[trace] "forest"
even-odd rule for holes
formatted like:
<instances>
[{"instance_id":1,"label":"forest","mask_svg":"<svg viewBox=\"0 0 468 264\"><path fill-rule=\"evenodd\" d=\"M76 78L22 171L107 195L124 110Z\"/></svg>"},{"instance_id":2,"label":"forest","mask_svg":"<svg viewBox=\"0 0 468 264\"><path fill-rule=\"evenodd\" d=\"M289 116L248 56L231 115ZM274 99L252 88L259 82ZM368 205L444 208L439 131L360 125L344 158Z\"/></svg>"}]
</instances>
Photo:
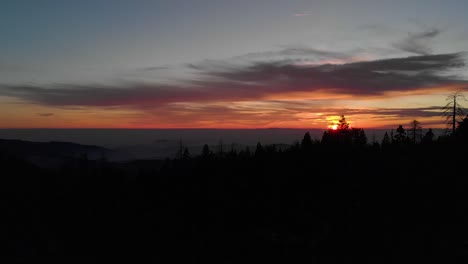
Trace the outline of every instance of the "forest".
<instances>
[{"instance_id":1,"label":"forest","mask_svg":"<svg viewBox=\"0 0 468 264\"><path fill-rule=\"evenodd\" d=\"M193 155L182 148L175 159L137 161L122 163L109 162L104 158L90 161L86 156L69 160L57 169L44 169L1 150L0 165L3 172L0 178L2 216L6 223L2 225L6 254L14 260L67 259L72 255L75 262L88 261L99 255L112 260L147 258L164 262L211 262L234 263L247 261L293 263L409 263L428 261L453 262L467 256L466 238L468 234L467 217L468 201L465 152L468 144L468 117L458 122L454 131L436 139L430 129L423 134L419 122L413 121L407 129L400 126L386 134L382 141L369 143L363 129L350 128L343 115L337 128L325 131L321 140L312 140L308 133L296 144L284 149L258 143L255 149L233 150L211 150L207 144L201 153Z\"/></svg>"}]
</instances>

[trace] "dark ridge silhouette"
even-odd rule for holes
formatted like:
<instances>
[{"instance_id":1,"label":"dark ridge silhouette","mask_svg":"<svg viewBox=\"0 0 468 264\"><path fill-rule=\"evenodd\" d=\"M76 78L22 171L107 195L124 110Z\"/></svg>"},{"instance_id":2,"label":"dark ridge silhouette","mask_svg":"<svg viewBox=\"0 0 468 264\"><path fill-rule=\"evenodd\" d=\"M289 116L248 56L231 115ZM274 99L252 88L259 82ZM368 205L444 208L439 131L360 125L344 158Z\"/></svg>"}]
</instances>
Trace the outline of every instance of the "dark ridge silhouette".
<instances>
[{"instance_id":1,"label":"dark ridge silhouette","mask_svg":"<svg viewBox=\"0 0 468 264\"><path fill-rule=\"evenodd\" d=\"M42 167L57 167L65 161L68 160L81 157L85 157L93 160L104 159L108 156L115 155L114 151L98 146L84 145L67 142L33 142L18 140L10 140L0 139L0 152L6 155L12 156L32 162L32 163Z\"/></svg>"},{"instance_id":2,"label":"dark ridge silhouette","mask_svg":"<svg viewBox=\"0 0 468 264\"><path fill-rule=\"evenodd\" d=\"M2 152L23 157L27 156L38 155L63 156L72 156L87 153L104 153L111 152L111 150L102 147L96 146L85 145L67 142L57 142L53 141L49 142L34 142L19 140L10 140L0 139L0 149Z\"/></svg>"}]
</instances>

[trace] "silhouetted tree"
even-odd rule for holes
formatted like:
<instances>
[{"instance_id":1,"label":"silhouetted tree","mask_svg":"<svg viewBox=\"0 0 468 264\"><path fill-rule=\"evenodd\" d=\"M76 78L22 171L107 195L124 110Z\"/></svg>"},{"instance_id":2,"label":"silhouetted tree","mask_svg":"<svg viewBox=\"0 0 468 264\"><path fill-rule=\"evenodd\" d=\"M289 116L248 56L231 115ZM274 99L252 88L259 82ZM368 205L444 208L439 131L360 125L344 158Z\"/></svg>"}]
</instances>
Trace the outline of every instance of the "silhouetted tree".
<instances>
[{"instance_id":1,"label":"silhouetted tree","mask_svg":"<svg viewBox=\"0 0 468 264\"><path fill-rule=\"evenodd\" d=\"M179 147L176 154L176 158L178 159L182 159L183 157L184 152L184 148L185 148L181 140L179 140Z\"/></svg>"},{"instance_id":2,"label":"silhouetted tree","mask_svg":"<svg viewBox=\"0 0 468 264\"><path fill-rule=\"evenodd\" d=\"M459 122L458 121L458 125L456 129L456 134L457 138L462 140L467 141L468 139L468 116L464 118L463 121Z\"/></svg>"},{"instance_id":3,"label":"silhouetted tree","mask_svg":"<svg viewBox=\"0 0 468 264\"><path fill-rule=\"evenodd\" d=\"M465 97L464 96L461 92L456 92L451 94L445 99L449 102L443 107L444 111L444 115L446 118L447 122L447 126L451 128L451 133L449 133L453 136L455 135L457 120L462 120L465 118L466 114L464 108L460 103L461 100L466 101Z\"/></svg>"},{"instance_id":4,"label":"silhouetted tree","mask_svg":"<svg viewBox=\"0 0 468 264\"><path fill-rule=\"evenodd\" d=\"M329 128L326 132L325 130L322 136L321 142L322 144L326 144L333 143L332 138L332 134L331 136L332 130L330 129ZM299 143L296 144L299 145Z\"/></svg>"},{"instance_id":5,"label":"silhouetted tree","mask_svg":"<svg viewBox=\"0 0 468 264\"><path fill-rule=\"evenodd\" d=\"M337 130L348 130L349 128L349 124L346 120L345 116L343 115L342 115L339 121L338 125Z\"/></svg>"},{"instance_id":6,"label":"silhouetted tree","mask_svg":"<svg viewBox=\"0 0 468 264\"><path fill-rule=\"evenodd\" d=\"M420 122L416 120L413 120L410 124L409 135L410 133L411 139L413 144L416 144L418 140L420 140L422 136L422 127L420 126Z\"/></svg>"},{"instance_id":7,"label":"silhouetted tree","mask_svg":"<svg viewBox=\"0 0 468 264\"><path fill-rule=\"evenodd\" d=\"M239 152L238 156L245 159L250 158L251 154L250 149L248 146L246 148L240 151Z\"/></svg>"},{"instance_id":8,"label":"silhouetted tree","mask_svg":"<svg viewBox=\"0 0 468 264\"><path fill-rule=\"evenodd\" d=\"M264 153L265 152L263 147L259 141L256 146L255 155L257 157L259 157L263 155Z\"/></svg>"},{"instance_id":9,"label":"silhouetted tree","mask_svg":"<svg viewBox=\"0 0 468 264\"><path fill-rule=\"evenodd\" d=\"M387 132L385 132L381 145L383 146L381 147L385 147L391 144L390 138Z\"/></svg>"},{"instance_id":10,"label":"silhouetted tree","mask_svg":"<svg viewBox=\"0 0 468 264\"><path fill-rule=\"evenodd\" d=\"M208 145L206 143L203 147L202 152L202 157L204 158L208 158L210 155L210 150Z\"/></svg>"},{"instance_id":11,"label":"silhouetted tree","mask_svg":"<svg viewBox=\"0 0 468 264\"><path fill-rule=\"evenodd\" d=\"M289 151L296 152L300 150L301 149L301 145L299 141L298 140L294 140L296 141L292 142L291 147L290 145Z\"/></svg>"},{"instance_id":12,"label":"silhouetted tree","mask_svg":"<svg viewBox=\"0 0 468 264\"><path fill-rule=\"evenodd\" d=\"M216 148L217 155L218 154L222 154L220 155L224 154L224 149L223 145L224 145L222 140L219 140L219 142Z\"/></svg>"},{"instance_id":13,"label":"silhouetted tree","mask_svg":"<svg viewBox=\"0 0 468 264\"><path fill-rule=\"evenodd\" d=\"M302 149L309 149L311 148L313 143L309 132L306 132L301 142L301 145Z\"/></svg>"},{"instance_id":14,"label":"silhouetted tree","mask_svg":"<svg viewBox=\"0 0 468 264\"><path fill-rule=\"evenodd\" d=\"M346 118L342 115L337 126L337 130L329 129L324 132L323 136L322 137L322 143L329 144L350 144L352 143L352 139L349 127L349 125L346 120Z\"/></svg>"},{"instance_id":15,"label":"silhouetted tree","mask_svg":"<svg viewBox=\"0 0 468 264\"><path fill-rule=\"evenodd\" d=\"M322 139L322 143L328 144L332 144L359 145L367 145L367 136L362 128L350 128L348 122L347 124L346 118L342 115L340 119L336 130L329 129L329 130L324 132Z\"/></svg>"},{"instance_id":16,"label":"silhouetted tree","mask_svg":"<svg viewBox=\"0 0 468 264\"><path fill-rule=\"evenodd\" d=\"M380 143L379 143L375 141L372 145L372 148L376 150L380 149L381 147Z\"/></svg>"},{"instance_id":17,"label":"silhouetted tree","mask_svg":"<svg viewBox=\"0 0 468 264\"><path fill-rule=\"evenodd\" d=\"M186 160L189 159L190 159L190 155L189 151L187 147L185 147L182 157L182 158Z\"/></svg>"},{"instance_id":18,"label":"silhouetted tree","mask_svg":"<svg viewBox=\"0 0 468 264\"><path fill-rule=\"evenodd\" d=\"M237 156L237 152L235 148L235 144L233 143L232 142L230 150L228 154L230 157L235 157Z\"/></svg>"},{"instance_id":19,"label":"silhouetted tree","mask_svg":"<svg viewBox=\"0 0 468 264\"><path fill-rule=\"evenodd\" d=\"M435 133L433 133L431 128L430 127L427 133L426 131L426 133L422 139L422 143L427 144L431 143L433 142L434 134Z\"/></svg>"},{"instance_id":20,"label":"silhouetted tree","mask_svg":"<svg viewBox=\"0 0 468 264\"><path fill-rule=\"evenodd\" d=\"M397 128L394 142L397 144L401 144L405 143L407 137L406 132L402 125L398 125L400 126Z\"/></svg>"},{"instance_id":21,"label":"silhouetted tree","mask_svg":"<svg viewBox=\"0 0 468 264\"><path fill-rule=\"evenodd\" d=\"M367 144L367 137L365 134L364 129L360 128L352 128L350 132L351 136L351 140L352 144L362 146Z\"/></svg>"}]
</instances>

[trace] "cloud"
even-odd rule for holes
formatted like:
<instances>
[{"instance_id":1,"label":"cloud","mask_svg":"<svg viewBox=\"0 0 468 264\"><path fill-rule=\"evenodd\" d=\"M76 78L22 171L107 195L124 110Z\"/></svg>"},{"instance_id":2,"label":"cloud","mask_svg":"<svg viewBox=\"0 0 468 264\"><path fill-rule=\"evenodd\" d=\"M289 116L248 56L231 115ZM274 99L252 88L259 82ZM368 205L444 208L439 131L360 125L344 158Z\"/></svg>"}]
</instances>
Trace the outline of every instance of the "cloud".
<instances>
[{"instance_id":1,"label":"cloud","mask_svg":"<svg viewBox=\"0 0 468 264\"><path fill-rule=\"evenodd\" d=\"M52 113L39 113L36 115L43 117L49 117L55 115Z\"/></svg>"},{"instance_id":2,"label":"cloud","mask_svg":"<svg viewBox=\"0 0 468 264\"><path fill-rule=\"evenodd\" d=\"M114 106L137 105L141 106L154 105L173 102L190 100L192 98L197 97L199 92L192 90L185 89L182 87L172 87L163 85L151 84L153 85L126 83L120 86L90 85L56 84L48 86L34 86L30 85L18 86L5 86L0 91L1 95L16 97L27 101L46 105L59 106Z\"/></svg>"},{"instance_id":3,"label":"cloud","mask_svg":"<svg viewBox=\"0 0 468 264\"><path fill-rule=\"evenodd\" d=\"M220 121L232 127L291 127L308 125L325 128L330 122L330 117L344 114L352 124L371 126L391 127L395 124L409 124L410 120L415 119L422 121L425 127L435 119L440 119L442 111L441 107L401 108L378 108L366 109L341 107L337 105L333 108L320 101L273 101L269 100L261 102L240 102L227 104L219 103L192 103L168 105L146 114L145 120L151 120L174 127L181 127L188 125L198 127L216 127L220 125ZM440 125L441 121L434 123Z\"/></svg>"},{"instance_id":4,"label":"cloud","mask_svg":"<svg viewBox=\"0 0 468 264\"><path fill-rule=\"evenodd\" d=\"M411 53L422 55L426 55L431 54L432 50L428 44L428 40L434 38L442 32L438 29L432 29L414 34L409 34L406 38L401 41L394 44L393 45L395 48Z\"/></svg>"},{"instance_id":5,"label":"cloud","mask_svg":"<svg viewBox=\"0 0 468 264\"><path fill-rule=\"evenodd\" d=\"M453 53L449 54L427 55L340 64L303 65L289 60L279 60L233 64L228 61L205 62L189 65L193 69L197 69L195 78L183 80L178 84L166 84L127 82L116 85L80 85L68 84L4 86L0 88L0 95L13 97L39 104L53 106L99 106L103 107L122 106L144 109L157 108L171 103L192 102L220 102L260 100L279 94L302 92L313 92L328 93L331 97L340 95L365 96L382 96L389 92L413 91L448 85L466 84L466 81L446 73L450 70L464 66L463 53ZM293 51L283 51L288 53Z\"/></svg>"},{"instance_id":6,"label":"cloud","mask_svg":"<svg viewBox=\"0 0 468 264\"><path fill-rule=\"evenodd\" d=\"M137 71L148 72L155 71L166 70L170 69L170 67L166 65L167 66L154 66L138 68Z\"/></svg>"},{"instance_id":7,"label":"cloud","mask_svg":"<svg viewBox=\"0 0 468 264\"><path fill-rule=\"evenodd\" d=\"M218 65L216 69L204 72L205 76L210 76L212 80L197 82L204 86L209 87L211 83L219 87L226 87L231 86L239 91L258 96L272 93L324 91L329 93L353 95L382 95L386 92L393 91L402 91L413 90L457 83L466 83L453 76L446 76L440 75L450 69L464 66L461 52L452 54L430 55L352 63L338 65L332 64L315 65L311 66L305 65L296 65L286 61L265 62L255 63L246 67L233 68L229 65L225 67Z\"/></svg>"},{"instance_id":8,"label":"cloud","mask_svg":"<svg viewBox=\"0 0 468 264\"><path fill-rule=\"evenodd\" d=\"M287 62L291 64L302 64L306 63L311 64L318 64L329 61L337 61L343 63L355 60L355 52L341 52L317 49L299 46L287 46L282 49L274 51L252 52L238 56L233 57L226 60L205 60L198 63L189 63L185 65L190 69L200 71L208 71L222 67L244 67L248 63L269 62L278 61Z\"/></svg>"},{"instance_id":9,"label":"cloud","mask_svg":"<svg viewBox=\"0 0 468 264\"><path fill-rule=\"evenodd\" d=\"M443 113L443 107L437 106L429 106L431 107L407 108L383 108L361 109L338 109L340 110L332 109L322 109L322 111L330 113L336 115L346 114L347 115L372 115L375 117L383 116L387 118L393 117L401 120L402 118L415 117L425 118L434 117L442 117Z\"/></svg>"}]
</instances>

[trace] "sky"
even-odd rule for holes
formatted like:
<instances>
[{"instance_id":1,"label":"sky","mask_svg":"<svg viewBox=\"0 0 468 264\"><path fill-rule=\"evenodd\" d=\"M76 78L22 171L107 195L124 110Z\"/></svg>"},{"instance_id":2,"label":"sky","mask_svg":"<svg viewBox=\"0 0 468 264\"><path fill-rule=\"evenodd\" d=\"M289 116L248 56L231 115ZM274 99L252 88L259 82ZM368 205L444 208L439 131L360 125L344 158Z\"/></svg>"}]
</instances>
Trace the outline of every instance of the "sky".
<instances>
[{"instance_id":1,"label":"sky","mask_svg":"<svg viewBox=\"0 0 468 264\"><path fill-rule=\"evenodd\" d=\"M0 9L0 128L326 128L337 121L340 115L345 115L352 127L375 128L394 128L400 124L407 125L416 118L423 127L444 128L446 123L440 112L450 92L467 90L468 70L465 65L468 42L468 2L456 0L394 0L390 1L364 0L302 0L236 0L149 1L139 0L3 0Z\"/></svg>"}]
</instances>

